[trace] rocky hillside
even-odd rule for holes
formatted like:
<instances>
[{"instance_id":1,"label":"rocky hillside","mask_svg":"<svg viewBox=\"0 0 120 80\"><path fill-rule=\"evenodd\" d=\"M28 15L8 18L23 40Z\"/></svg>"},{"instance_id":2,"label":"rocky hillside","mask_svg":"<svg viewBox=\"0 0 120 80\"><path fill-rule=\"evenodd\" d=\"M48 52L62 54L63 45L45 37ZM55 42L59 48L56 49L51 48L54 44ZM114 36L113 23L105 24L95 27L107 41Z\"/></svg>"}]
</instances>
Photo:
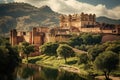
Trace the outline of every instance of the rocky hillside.
<instances>
[{"instance_id":1,"label":"rocky hillside","mask_svg":"<svg viewBox=\"0 0 120 80\"><path fill-rule=\"evenodd\" d=\"M8 33L10 29L16 28L22 30L30 30L34 27L39 26L46 26L44 27L51 26L58 26L59 22L58 24L59 20L58 18L59 14L57 13L52 11L48 6L44 6L40 8L37 8L28 4L24 3L11 3L7 4L0 4L0 34L4 33Z\"/></svg>"},{"instance_id":2,"label":"rocky hillside","mask_svg":"<svg viewBox=\"0 0 120 80\"><path fill-rule=\"evenodd\" d=\"M47 26L51 27L55 26L59 26L59 20L58 18L60 14L57 13L51 10L50 7L46 6L44 6L40 8L38 8L26 3L11 3L7 4L0 4L0 34L4 34L10 32L8 31L14 28L21 30L30 30L34 27L38 26L42 26L47 27ZM120 24L120 20L114 20L104 17L100 17L96 19L98 23L99 22L106 22L114 24Z\"/></svg>"}]
</instances>

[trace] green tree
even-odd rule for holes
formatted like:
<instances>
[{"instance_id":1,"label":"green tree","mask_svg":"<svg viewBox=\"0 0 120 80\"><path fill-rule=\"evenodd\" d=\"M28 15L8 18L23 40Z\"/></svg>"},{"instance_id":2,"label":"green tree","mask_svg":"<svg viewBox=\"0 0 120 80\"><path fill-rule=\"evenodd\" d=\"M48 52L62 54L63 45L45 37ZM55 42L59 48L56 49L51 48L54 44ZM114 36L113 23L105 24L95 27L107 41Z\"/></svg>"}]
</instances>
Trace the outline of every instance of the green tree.
<instances>
[{"instance_id":1,"label":"green tree","mask_svg":"<svg viewBox=\"0 0 120 80\"><path fill-rule=\"evenodd\" d=\"M75 55L73 49L67 45L66 44L62 44L57 48L57 52L58 56L60 56L64 57L65 61L66 64L67 61L67 57L74 56Z\"/></svg>"},{"instance_id":2,"label":"green tree","mask_svg":"<svg viewBox=\"0 0 120 80\"><path fill-rule=\"evenodd\" d=\"M78 36L76 37L77 36L73 37L68 41L68 43L69 45L75 47L76 46L80 46L83 42L82 38Z\"/></svg>"},{"instance_id":3,"label":"green tree","mask_svg":"<svg viewBox=\"0 0 120 80\"><path fill-rule=\"evenodd\" d=\"M102 47L98 45L95 45L95 46L89 49L88 51L89 57L91 61L94 61L98 55L104 51Z\"/></svg>"},{"instance_id":4,"label":"green tree","mask_svg":"<svg viewBox=\"0 0 120 80\"><path fill-rule=\"evenodd\" d=\"M93 39L91 34L86 34L88 33L84 34L80 37L83 39L83 43L86 44L93 44L92 41L93 43Z\"/></svg>"},{"instance_id":5,"label":"green tree","mask_svg":"<svg viewBox=\"0 0 120 80\"><path fill-rule=\"evenodd\" d=\"M56 51L59 45L58 43L54 43L50 42L51 43L46 43L43 45L39 47L41 48L39 48L41 53L49 55L56 55L58 53Z\"/></svg>"},{"instance_id":6,"label":"green tree","mask_svg":"<svg viewBox=\"0 0 120 80\"><path fill-rule=\"evenodd\" d=\"M109 80L109 76L110 72L116 69L117 69L117 68L119 64L119 59L118 55L111 51L108 51L101 53L95 60L94 62L95 66L97 69L102 71L102 73L103 71L106 78L106 80Z\"/></svg>"},{"instance_id":7,"label":"green tree","mask_svg":"<svg viewBox=\"0 0 120 80\"><path fill-rule=\"evenodd\" d=\"M73 47L78 46L80 46L84 44L84 45L88 45L99 44L101 42L102 38L103 37L99 34L91 34L87 33L83 33L78 36L74 36L69 39L68 44Z\"/></svg>"},{"instance_id":8,"label":"green tree","mask_svg":"<svg viewBox=\"0 0 120 80\"><path fill-rule=\"evenodd\" d=\"M79 49L85 51L86 51L86 45L82 44L84 45L79 46Z\"/></svg>"},{"instance_id":9,"label":"green tree","mask_svg":"<svg viewBox=\"0 0 120 80\"><path fill-rule=\"evenodd\" d=\"M27 42L22 42L20 45L20 51L25 54L26 54L27 62L28 60L28 55L33 52L35 51L35 49L33 45L31 45Z\"/></svg>"},{"instance_id":10,"label":"green tree","mask_svg":"<svg viewBox=\"0 0 120 80\"><path fill-rule=\"evenodd\" d=\"M106 51L112 51L118 54L120 54L120 44L113 44L109 46L106 48Z\"/></svg>"},{"instance_id":11,"label":"green tree","mask_svg":"<svg viewBox=\"0 0 120 80\"><path fill-rule=\"evenodd\" d=\"M95 35L92 35L93 40L92 40L94 44L100 43L102 39L102 36L99 34Z\"/></svg>"},{"instance_id":12,"label":"green tree","mask_svg":"<svg viewBox=\"0 0 120 80\"><path fill-rule=\"evenodd\" d=\"M0 37L0 45L2 46L6 46L4 45L9 44L10 46L9 41L9 39L4 37Z\"/></svg>"},{"instance_id":13,"label":"green tree","mask_svg":"<svg viewBox=\"0 0 120 80\"><path fill-rule=\"evenodd\" d=\"M78 64L83 64L81 63L87 64L89 59L87 54L85 53L81 54L78 56Z\"/></svg>"}]
</instances>

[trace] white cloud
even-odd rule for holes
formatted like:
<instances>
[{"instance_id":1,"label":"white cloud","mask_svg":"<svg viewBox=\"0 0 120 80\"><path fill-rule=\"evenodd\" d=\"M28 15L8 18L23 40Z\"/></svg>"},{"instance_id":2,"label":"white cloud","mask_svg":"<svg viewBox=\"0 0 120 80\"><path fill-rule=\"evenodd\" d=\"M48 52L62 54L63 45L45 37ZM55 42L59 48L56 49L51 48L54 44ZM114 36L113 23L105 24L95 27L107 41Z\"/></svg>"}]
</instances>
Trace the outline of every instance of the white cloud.
<instances>
[{"instance_id":1,"label":"white cloud","mask_svg":"<svg viewBox=\"0 0 120 80\"><path fill-rule=\"evenodd\" d=\"M15 0L0 0L0 3L6 3L13 2Z\"/></svg>"},{"instance_id":2,"label":"white cloud","mask_svg":"<svg viewBox=\"0 0 120 80\"><path fill-rule=\"evenodd\" d=\"M100 16L104 16L114 19L120 19L120 6L116 6L115 8L111 9L107 9L105 5L100 4L95 6L87 3L83 3L76 0L13 0L16 2L24 2L29 3L37 7L40 7L44 5L47 5L51 7L53 11L54 11L65 14L80 13L82 12L87 13L93 13L93 14L95 13L97 17Z\"/></svg>"}]
</instances>

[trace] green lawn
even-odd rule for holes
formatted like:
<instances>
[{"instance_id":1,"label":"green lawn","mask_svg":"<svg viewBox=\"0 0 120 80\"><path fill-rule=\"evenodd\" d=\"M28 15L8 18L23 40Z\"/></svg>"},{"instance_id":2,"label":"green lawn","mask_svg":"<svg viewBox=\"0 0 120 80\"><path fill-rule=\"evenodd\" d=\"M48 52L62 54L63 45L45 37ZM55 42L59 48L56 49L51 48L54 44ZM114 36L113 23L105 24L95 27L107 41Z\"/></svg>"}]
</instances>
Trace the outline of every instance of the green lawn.
<instances>
[{"instance_id":1,"label":"green lawn","mask_svg":"<svg viewBox=\"0 0 120 80\"><path fill-rule=\"evenodd\" d=\"M67 58L67 63L64 62L66 61L62 58L59 59L55 56L49 56L44 54L39 56L33 57L29 57L29 61L28 62L33 64L37 64L42 66L51 68L55 69L59 69L60 66L65 65L79 68L81 74L86 75L90 73L96 74L96 73L100 75L103 75L103 73L95 70L95 71L88 69L90 70L83 69L85 68L85 64L81 64L79 65L77 64L78 58L77 57L73 57ZM111 73L114 75L120 75L120 72L114 71L116 72ZM25 63L27 62L26 59L23 59L22 62Z\"/></svg>"},{"instance_id":2,"label":"green lawn","mask_svg":"<svg viewBox=\"0 0 120 80\"><path fill-rule=\"evenodd\" d=\"M46 67L55 68L53 69L57 69L60 67L58 66L65 65L66 65L79 68L81 72L82 73L87 74L87 72L83 69L84 67L84 65L79 65L77 64L78 58L77 57L73 57L67 58L67 63L64 62L66 61L62 58L59 58L59 59L55 56L39 55L41 56L31 57L29 57L29 61L28 62L30 63L36 64ZM25 63L28 61L25 60L27 59L23 59L22 62Z\"/></svg>"},{"instance_id":3,"label":"green lawn","mask_svg":"<svg viewBox=\"0 0 120 80\"><path fill-rule=\"evenodd\" d=\"M39 55L41 56L31 57L29 57L29 62L28 60L29 63L40 64L44 64L53 66L58 67L63 64L65 64L65 62L66 61L62 58L59 59L55 56ZM71 65L76 65L77 61L77 57L69 57L71 58L67 58L67 63L66 64ZM27 62L26 61L26 59L23 59L23 63Z\"/></svg>"}]
</instances>

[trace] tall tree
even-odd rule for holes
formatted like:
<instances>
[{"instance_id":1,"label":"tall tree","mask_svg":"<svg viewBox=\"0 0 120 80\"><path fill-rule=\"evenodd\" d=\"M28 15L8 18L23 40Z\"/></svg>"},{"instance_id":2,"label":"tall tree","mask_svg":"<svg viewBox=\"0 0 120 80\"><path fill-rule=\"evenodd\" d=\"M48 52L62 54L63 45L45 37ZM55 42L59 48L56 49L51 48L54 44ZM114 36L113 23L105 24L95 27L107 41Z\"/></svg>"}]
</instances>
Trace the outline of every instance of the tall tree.
<instances>
[{"instance_id":1,"label":"tall tree","mask_svg":"<svg viewBox=\"0 0 120 80\"><path fill-rule=\"evenodd\" d=\"M59 45L60 44L56 43L50 42L51 43L46 43L43 45L39 47L41 48L39 48L41 53L49 55L56 55L58 53L56 51Z\"/></svg>"},{"instance_id":2,"label":"tall tree","mask_svg":"<svg viewBox=\"0 0 120 80\"><path fill-rule=\"evenodd\" d=\"M57 54L60 56L64 57L65 61L66 64L67 61L67 57L74 56L74 52L72 48L65 44L61 44L57 49Z\"/></svg>"},{"instance_id":3,"label":"tall tree","mask_svg":"<svg viewBox=\"0 0 120 80\"><path fill-rule=\"evenodd\" d=\"M33 45L31 45L27 42L22 42L20 45L20 49L22 53L26 54L27 62L28 60L28 55L33 52L35 51L35 49Z\"/></svg>"},{"instance_id":4,"label":"tall tree","mask_svg":"<svg viewBox=\"0 0 120 80\"><path fill-rule=\"evenodd\" d=\"M103 71L106 78L106 80L110 80L109 77L110 72L116 69L117 69L117 68L119 64L119 58L117 54L111 51L108 51L101 53L95 60L94 62L95 66L97 69L102 71L102 73Z\"/></svg>"}]
</instances>

